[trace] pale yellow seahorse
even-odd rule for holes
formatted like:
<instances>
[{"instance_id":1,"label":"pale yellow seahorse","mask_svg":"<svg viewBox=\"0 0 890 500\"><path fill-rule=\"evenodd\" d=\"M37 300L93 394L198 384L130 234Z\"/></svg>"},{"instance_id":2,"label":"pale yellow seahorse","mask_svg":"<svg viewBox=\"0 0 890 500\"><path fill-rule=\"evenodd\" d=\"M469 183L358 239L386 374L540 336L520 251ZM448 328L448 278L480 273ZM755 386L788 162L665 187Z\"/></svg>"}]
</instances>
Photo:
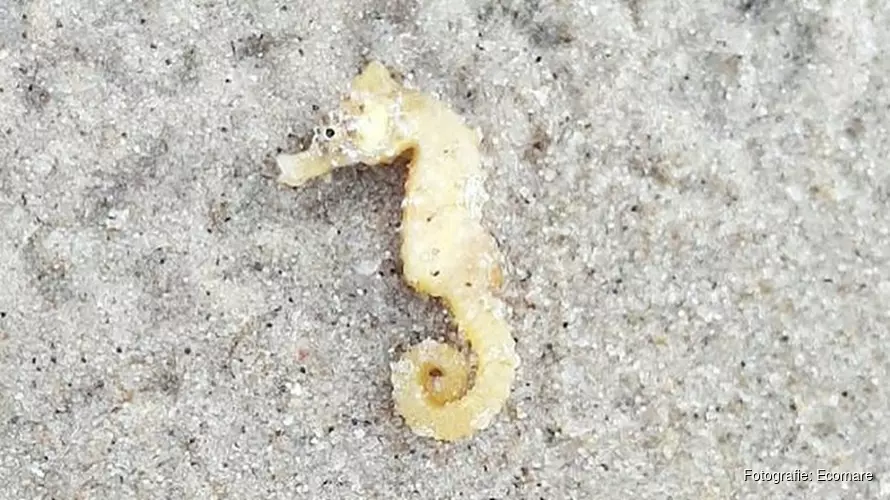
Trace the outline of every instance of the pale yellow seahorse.
<instances>
[{"instance_id":1,"label":"pale yellow seahorse","mask_svg":"<svg viewBox=\"0 0 890 500\"><path fill-rule=\"evenodd\" d=\"M495 240L481 225L481 208L486 199L479 151L480 137L457 114L435 98L406 87L396 81L382 64L373 61L353 80L348 94L344 97L337 117L327 126L319 129L310 147L302 153L278 156L279 182L298 187L310 180L327 174L335 168L348 165L389 163L406 154L410 155L402 212L400 257L405 281L419 293L442 299L452 313L460 333L465 337L475 362L453 345L426 340L413 347L391 368L395 408L416 434L447 441L462 439L488 426L507 400L519 361L503 305L496 294L503 281L501 259Z\"/></svg>"}]
</instances>

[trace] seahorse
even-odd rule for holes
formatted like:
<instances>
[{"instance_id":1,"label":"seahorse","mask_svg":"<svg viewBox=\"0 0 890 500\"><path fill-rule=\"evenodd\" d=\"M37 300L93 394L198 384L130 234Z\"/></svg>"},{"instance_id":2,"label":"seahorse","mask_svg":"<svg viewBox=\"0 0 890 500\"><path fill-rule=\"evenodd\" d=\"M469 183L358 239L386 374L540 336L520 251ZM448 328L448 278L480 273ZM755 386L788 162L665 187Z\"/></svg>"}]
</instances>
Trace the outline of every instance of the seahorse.
<instances>
[{"instance_id":1,"label":"seahorse","mask_svg":"<svg viewBox=\"0 0 890 500\"><path fill-rule=\"evenodd\" d=\"M470 352L466 354L454 345L426 339L410 349L390 367L395 409L416 434L446 442L467 438L488 427L507 401L520 362L503 303L498 293L503 284L503 257L494 238L482 225L482 208L487 199L480 154L481 134L467 126L460 116L440 100L405 85L375 60L356 76L327 125L317 128L312 144L302 153L278 155L279 182L297 188L318 177L327 177L336 168L353 165L394 164L396 159L408 157L404 199L402 205L400 256L404 281L419 294L440 299L448 308Z\"/></svg>"}]
</instances>

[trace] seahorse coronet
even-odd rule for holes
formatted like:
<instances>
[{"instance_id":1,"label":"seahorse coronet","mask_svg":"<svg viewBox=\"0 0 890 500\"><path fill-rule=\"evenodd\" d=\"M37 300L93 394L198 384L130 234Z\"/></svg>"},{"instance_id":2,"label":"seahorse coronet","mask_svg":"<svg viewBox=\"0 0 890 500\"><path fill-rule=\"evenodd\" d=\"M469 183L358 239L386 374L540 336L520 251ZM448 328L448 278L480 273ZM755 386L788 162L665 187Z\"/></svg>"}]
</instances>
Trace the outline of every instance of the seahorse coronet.
<instances>
[{"instance_id":1,"label":"seahorse coronet","mask_svg":"<svg viewBox=\"0 0 890 500\"><path fill-rule=\"evenodd\" d=\"M343 98L334 123L320 129L307 151L278 156L279 182L294 187L328 175L333 169L358 164L387 164L409 152L402 212L400 256L404 281L418 293L441 299L453 316L459 333L464 337L472 356L449 344L427 339L413 346L390 366L395 409L417 435L448 441L462 440L489 426L507 401L520 362L498 290L503 282L502 256L494 239L482 225L482 208L487 199L479 149L482 134L468 127L461 117L438 99L398 83L381 63L374 61L352 80L349 92Z\"/></svg>"}]
</instances>

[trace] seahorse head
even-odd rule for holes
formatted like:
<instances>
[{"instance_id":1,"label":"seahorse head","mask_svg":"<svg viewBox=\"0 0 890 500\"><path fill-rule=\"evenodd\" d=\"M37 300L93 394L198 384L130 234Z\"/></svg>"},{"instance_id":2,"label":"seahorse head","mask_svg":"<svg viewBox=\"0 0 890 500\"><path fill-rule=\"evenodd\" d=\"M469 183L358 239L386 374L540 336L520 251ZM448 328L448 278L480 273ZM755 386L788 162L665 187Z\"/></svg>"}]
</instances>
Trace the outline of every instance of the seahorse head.
<instances>
[{"instance_id":1,"label":"seahorse head","mask_svg":"<svg viewBox=\"0 0 890 500\"><path fill-rule=\"evenodd\" d=\"M344 151L358 156L358 161L372 161L377 163L396 156L400 153L401 134L396 122L399 115L398 110L403 93L403 88L383 65L376 61L370 63L362 72L353 79L349 93L341 102L339 123L341 128Z\"/></svg>"},{"instance_id":2,"label":"seahorse head","mask_svg":"<svg viewBox=\"0 0 890 500\"><path fill-rule=\"evenodd\" d=\"M322 176L334 168L351 164L362 163L374 164L384 163L397 157L405 149L403 137L396 122L403 89L384 66L378 62L372 62L358 75L353 79L350 90L341 101L340 108L328 121L327 125L316 128L312 144L307 150L296 155L282 155L277 159L282 172L279 181L297 187L312 178Z\"/></svg>"}]
</instances>

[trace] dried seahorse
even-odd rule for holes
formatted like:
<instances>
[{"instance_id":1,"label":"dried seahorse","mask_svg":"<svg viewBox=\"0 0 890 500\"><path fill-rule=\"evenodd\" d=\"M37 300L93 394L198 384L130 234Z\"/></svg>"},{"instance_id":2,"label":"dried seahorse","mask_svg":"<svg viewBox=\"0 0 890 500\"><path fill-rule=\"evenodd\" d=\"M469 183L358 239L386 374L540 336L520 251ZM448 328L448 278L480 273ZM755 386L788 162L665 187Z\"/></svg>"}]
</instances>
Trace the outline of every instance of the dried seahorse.
<instances>
[{"instance_id":1,"label":"dried seahorse","mask_svg":"<svg viewBox=\"0 0 890 500\"><path fill-rule=\"evenodd\" d=\"M396 410L416 434L447 441L462 439L488 426L507 400L519 361L502 303L495 294L503 280L500 254L494 240L481 224L481 208L486 199L479 150L480 134L467 127L459 115L432 97L406 87L396 81L382 64L373 61L353 80L348 94L341 102L341 110L328 126L320 128L308 150L294 155L279 155L280 182L295 187L327 174L337 167L359 164L387 164L404 155L410 155L402 209L401 256L404 280L417 292L444 300L475 359L475 377L469 357L450 344L426 340L411 348L392 368L392 384Z\"/></svg>"}]
</instances>

